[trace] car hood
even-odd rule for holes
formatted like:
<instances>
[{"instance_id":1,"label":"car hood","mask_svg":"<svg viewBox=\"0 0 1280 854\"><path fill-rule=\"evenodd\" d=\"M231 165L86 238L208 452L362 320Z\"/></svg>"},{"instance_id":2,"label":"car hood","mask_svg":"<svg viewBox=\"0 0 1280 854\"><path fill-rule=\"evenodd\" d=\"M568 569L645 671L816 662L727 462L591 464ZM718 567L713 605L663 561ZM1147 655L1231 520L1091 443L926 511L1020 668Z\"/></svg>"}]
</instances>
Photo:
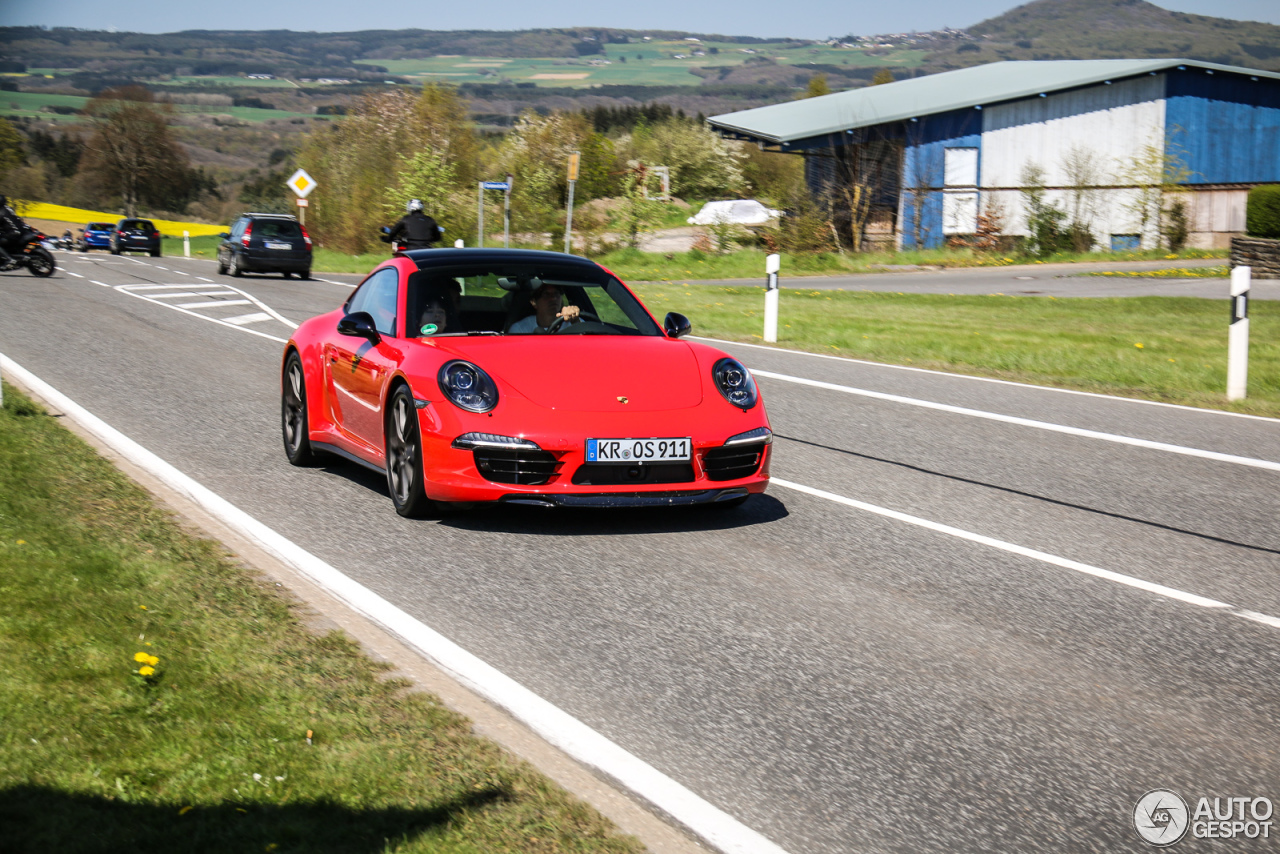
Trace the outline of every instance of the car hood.
<instances>
[{"instance_id":1,"label":"car hood","mask_svg":"<svg viewBox=\"0 0 1280 854\"><path fill-rule=\"evenodd\" d=\"M592 411L654 411L691 408L702 403L703 381L695 355L687 343L661 337L557 335L455 339L437 339L442 349L481 367L500 384L508 386L538 405L557 410Z\"/></svg>"}]
</instances>

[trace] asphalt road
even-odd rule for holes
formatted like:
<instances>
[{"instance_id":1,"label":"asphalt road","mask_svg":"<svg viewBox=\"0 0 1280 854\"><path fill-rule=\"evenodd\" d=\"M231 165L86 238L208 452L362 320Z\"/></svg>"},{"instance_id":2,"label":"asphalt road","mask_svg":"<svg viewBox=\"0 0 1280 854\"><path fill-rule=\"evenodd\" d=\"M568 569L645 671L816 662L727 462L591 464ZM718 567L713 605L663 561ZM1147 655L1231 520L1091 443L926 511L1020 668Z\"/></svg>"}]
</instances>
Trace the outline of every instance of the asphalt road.
<instances>
[{"instance_id":1,"label":"asphalt road","mask_svg":"<svg viewBox=\"0 0 1280 854\"><path fill-rule=\"evenodd\" d=\"M187 474L792 852L1146 851L1133 826L1133 805L1150 789L1169 788L1186 798L1280 797L1280 523L1280 422L725 344L756 372L778 438L769 493L729 512L586 513L483 509L423 523L397 517L380 478L346 463L296 470L283 459L278 422L278 361L287 324L336 306L350 290L340 282L218 277L210 262L61 253L53 279L0 274L0 351ZM1275 851L1277 840L1186 838L1177 851Z\"/></svg>"}]
</instances>

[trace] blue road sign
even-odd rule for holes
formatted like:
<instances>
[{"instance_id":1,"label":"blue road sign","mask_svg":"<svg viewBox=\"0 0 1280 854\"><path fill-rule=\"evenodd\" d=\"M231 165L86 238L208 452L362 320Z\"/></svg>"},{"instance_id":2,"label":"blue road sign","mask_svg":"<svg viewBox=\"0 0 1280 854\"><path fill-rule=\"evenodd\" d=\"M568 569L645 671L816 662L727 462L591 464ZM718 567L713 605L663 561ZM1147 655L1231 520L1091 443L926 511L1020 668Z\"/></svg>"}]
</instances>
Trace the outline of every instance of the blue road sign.
<instances>
[{"instance_id":1,"label":"blue road sign","mask_svg":"<svg viewBox=\"0 0 1280 854\"><path fill-rule=\"evenodd\" d=\"M510 189L510 185L508 182L486 181L481 183L482 189L489 190L501 190L505 191Z\"/></svg>"}]
</instances>

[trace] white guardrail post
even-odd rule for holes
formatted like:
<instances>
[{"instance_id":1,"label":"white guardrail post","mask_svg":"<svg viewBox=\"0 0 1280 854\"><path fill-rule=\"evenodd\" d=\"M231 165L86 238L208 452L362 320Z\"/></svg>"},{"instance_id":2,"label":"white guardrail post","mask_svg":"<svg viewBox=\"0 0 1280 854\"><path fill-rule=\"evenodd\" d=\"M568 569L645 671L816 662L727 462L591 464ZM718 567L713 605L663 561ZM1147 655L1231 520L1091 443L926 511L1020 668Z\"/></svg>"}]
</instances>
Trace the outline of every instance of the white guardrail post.
<instances>
[{"instance_id":1,"label":"white guardrail post","mask_svg":"<svg viewBox=\"0 0 1280 854\"><path fill-rule=\"evenodd\" d=\"M183 230L184 252L185 257L191 257L190 244L190 236L188 230Z\"/></svg>"},{"instance_id":2,"label":"white guardrail post","mask_svg":"<svg viewBox=\"0 0 1280 854\"><path fill-rule=\"evenodd\" d=\"M763 340L770 343L776 343L777 339L778 312L778 273L780 269L780 254L771 254L766 257L766 270L767 276L765 300Z\"/></svg>"},{"instance_id":3,"label":"white guardrail post","mask_svg":"<svg viewBox=\"0 0 1280 854\"><path fill-rule=\"evenodd\" d=\"M1249 337L1248 302L1251 279L1251 266L1238 266L1232 269L1230 283L1231 310L1228 349L1227 390L1228 400L1240 400L1246 398Z\"/></svg>"}]
</instances>

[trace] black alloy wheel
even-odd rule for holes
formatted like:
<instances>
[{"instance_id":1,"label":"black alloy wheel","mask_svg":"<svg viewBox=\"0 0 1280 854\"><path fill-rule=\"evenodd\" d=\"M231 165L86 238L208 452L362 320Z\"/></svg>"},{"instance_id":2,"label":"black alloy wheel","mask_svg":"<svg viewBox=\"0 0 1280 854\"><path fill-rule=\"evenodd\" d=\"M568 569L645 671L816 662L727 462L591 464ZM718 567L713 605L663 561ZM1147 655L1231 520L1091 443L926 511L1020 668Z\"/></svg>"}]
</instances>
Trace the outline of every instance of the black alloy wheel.
<instances>
[{"instance_id":1,"label":"black alloy wheel","mask_svg":"<svg viewBox=\"0 0 1280 854\"><path fill-rule=\"evenodd\" d=\"M315 461L315 454L309 440L309 421L307 411L305 381L301 360L295 350L286 360L282 385L282 425L284 445L289 462L296 466L307 466Z\"/></svg>"},{"instance_id":2,"label":"black alloy wheel","mask_svg":"<svg viewBox=\"0 0 1280 854\"><path fill-rule=\"evenodd\" d=\"M415 402L407 386L401 385L392 395L386 426L386 470L388 486L397 514L409 518L421 518L432 514L437 507L426 496L423 483L422 446Z\"/></svg>"}]
</instances>

